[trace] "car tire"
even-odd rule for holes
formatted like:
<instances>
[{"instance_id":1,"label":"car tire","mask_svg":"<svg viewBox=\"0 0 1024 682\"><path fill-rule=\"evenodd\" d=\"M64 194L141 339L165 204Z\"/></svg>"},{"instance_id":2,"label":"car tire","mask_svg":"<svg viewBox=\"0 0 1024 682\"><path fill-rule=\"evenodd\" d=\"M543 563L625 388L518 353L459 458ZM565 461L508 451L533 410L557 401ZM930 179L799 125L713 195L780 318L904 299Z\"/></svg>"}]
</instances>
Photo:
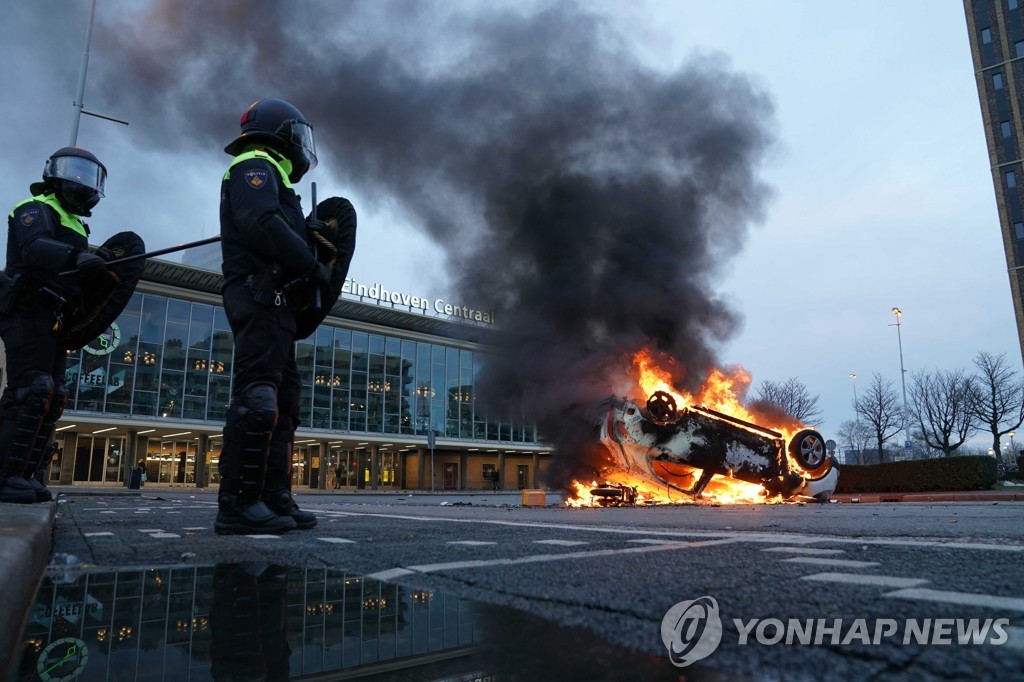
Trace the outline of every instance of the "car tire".
<instances>
[{"instance_id":1,"label":"car tire","mask_svg":"<svg viewBox=\"0 0 1024 682\"><path fill-rule=\"evenodd\" d=\"M790 441L788 448L790 458L805 472L815 477L827 471L830 465L830 457L826 451L825 441L819 432L811 429L804 429L797 433Z\"/></svg>"}]
</instances>

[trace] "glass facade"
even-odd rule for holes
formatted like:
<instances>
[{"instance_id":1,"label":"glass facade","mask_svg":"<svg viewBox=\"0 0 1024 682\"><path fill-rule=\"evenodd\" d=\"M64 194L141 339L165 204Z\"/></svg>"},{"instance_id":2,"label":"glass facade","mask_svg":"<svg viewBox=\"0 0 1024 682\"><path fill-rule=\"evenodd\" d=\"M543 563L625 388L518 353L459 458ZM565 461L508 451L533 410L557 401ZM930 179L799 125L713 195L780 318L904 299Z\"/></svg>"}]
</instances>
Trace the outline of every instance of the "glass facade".
<instances>
[{"instance_id":1,"label":"glass facade","mask_svg":"<svg viewBox=\"0 0 1024 682\"><path fill-rule=\"evenodd\" d=\"M303 386L301 409L302 427L334 432L405 435L419 435L432 428L443 437L511 443L536 444L536 429L519 418L498 418L475 400L474 383L485 357L478 351L346 328L323 325L309 338L296 343L296 359ZM231 332L222 307L159 295L136 293L113 327L83 349L68 354L66 376L69 392L67 410L148 418L202 420L222 424L230 401L233 345ZM176 469L170 478L184 475Z\"/></svg>"}]
</instances>

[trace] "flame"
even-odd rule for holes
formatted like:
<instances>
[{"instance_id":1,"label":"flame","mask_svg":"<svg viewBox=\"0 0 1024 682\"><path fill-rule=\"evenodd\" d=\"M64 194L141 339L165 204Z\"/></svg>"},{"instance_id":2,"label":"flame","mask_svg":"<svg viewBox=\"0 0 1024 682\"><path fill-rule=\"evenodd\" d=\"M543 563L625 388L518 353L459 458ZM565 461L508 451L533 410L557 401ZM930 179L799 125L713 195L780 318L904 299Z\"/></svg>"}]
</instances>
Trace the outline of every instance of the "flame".
<instances>
[{"instance_id":1,"label":"flame","mask_svg":"<svg viewBox=\"0 0 1024 682\"><path fill-rule=\"evenodd\" d=\"M753 424L779 432L787 443L804 425L794 420L761 414L742 403L751 384L751 375L739 365L725 370L716 368L711 370L695 395L673 389L673 374L671 370L676 364L673 358L664 355L659 361L649 349L643 349L634 354L632 363L638 386L644 399L658 391L663 391L673 396L679 409L686 407L704 407ZM593 495L591 491L608 484L631 486L637 489L637 504L758 504L783 502L779 497L769 497L760 485L721 476L712 479L698 500L668 486L654 488L644 480L621 473L610 473L601 483L594 481L589 484L576 480L572 482L565 501L566 506L577 508L584 507L609 506L608 499ZM689 467L677 466L673 470L663 467L659 474L683 488L691 488L700 472ZM794 463L792 470L801 471Z\"/></svg>"}]
</instances>

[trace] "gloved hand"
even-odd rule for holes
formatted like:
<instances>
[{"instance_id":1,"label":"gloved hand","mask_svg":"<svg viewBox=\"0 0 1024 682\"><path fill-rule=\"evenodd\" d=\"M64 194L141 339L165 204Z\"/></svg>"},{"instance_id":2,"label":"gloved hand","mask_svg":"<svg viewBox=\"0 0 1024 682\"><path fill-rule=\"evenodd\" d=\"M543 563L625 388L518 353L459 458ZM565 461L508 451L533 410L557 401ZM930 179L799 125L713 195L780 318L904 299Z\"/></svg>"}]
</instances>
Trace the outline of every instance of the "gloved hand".
<instances>
[{"instance_id":1,"label":"gloved hand","mask_svg":"<svg viewBox=\"0 0 1024 682\"><path fill-rule=\"evenodd\" d=\"M105 274L107 270L105 261L100 257L87 251L83 251L75 257L75 266L84 277L91 279L99 277Z\"/></svg>"},{"instance_id":2,"label":"gloved hand","mask_svg":"<svg viewBox=\"0 0 1024 682\"><path fill-rule=\"evenodd\" d=\"M322 289L330 286L331 276L331 270L324 264L317 260L313 264L307 275L312 283L318 288Z\"/></svg>"},{"instance_id":3,"label":"gloved hand","mask_svg":"<svg viewBox=\"0 0 1024 682\"><path fill-rule=\"evenodd\" d=\"M328 232L328 227L326 222L322 220L313 218L306 218L306 224L307 230L312 233L318 233L326 236Z\"/></svg>"}]
</instances>

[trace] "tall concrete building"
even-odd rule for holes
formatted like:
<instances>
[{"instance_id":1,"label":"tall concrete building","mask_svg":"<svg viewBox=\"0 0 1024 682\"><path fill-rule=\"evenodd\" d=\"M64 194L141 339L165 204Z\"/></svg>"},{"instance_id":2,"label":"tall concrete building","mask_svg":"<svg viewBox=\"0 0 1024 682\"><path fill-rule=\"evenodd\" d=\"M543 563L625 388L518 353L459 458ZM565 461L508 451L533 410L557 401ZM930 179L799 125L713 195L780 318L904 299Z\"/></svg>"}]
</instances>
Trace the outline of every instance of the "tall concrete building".
<instances>
[{"instance_id":1,"label":"tall concrete building","mask_svg":"<svg viewBox=\"0 0 1024 682\"><path fill-rule=\"evenodd\" d=\"M1019 339L1024 353L1024 233L1024 212L1022 194L1024 187L1024 167L1022 163L1024 140L1024 20L1022 16L1024 0L963 0L994 185Z\"/></svg>"}]
</instances>

